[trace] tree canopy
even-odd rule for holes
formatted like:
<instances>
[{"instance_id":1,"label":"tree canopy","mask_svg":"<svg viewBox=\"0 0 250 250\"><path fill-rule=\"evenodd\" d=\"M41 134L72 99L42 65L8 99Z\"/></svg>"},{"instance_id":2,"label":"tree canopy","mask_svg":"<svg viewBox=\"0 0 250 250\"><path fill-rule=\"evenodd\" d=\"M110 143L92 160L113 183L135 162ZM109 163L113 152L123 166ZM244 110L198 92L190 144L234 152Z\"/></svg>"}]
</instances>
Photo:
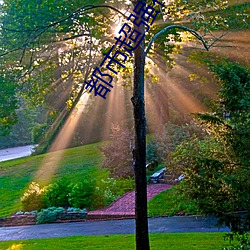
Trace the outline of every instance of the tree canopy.
<instances>
[{"instance_id":1,"label":"tree canopy","mask_svg":"<svg viewBox=\"0 0 250 250\"><path fill-rule=\"evenodd\" d=\"M102 53L108 50L114 43L114 31L118 25L124 24L128 15L133 11L133 4L129 1L118 1L114 2L101 0L97 1L86 1L83 6L81 1L70 2L66 1L21 1L5 0L1 5L1 19L0 66L9 70L15 70L13 87L26 99L36 105L49 102L55 105L52 100L59 99L61 104L55 106L61 110L72 105L84 91L85 80L88 78L95 66L99 64L102 59ZM244 8L238 8L238 13L234 13L235 9L230 12L226 1L202 1L162 1L163 6L159 5L160 11L153 26L149 30L146 37L146 46L156 33L166 26L185 23L187 27L200 30L202 35L208 34L212 30L230 29L232 16L240 15L244 17L240 24L242 28L247 21L246 3L241 4ZM180 41L181 37L177 28L165 33L155 40L155 44L149 52L149 56L153 58L153 51L157 52L168 61L172 61L170 55L174 51L173 36L176 41ZM130 66L120 70L124 77L129 81L132 67L133 58L129 58ZM147 1L149 5L153 6L153 1ZM234 1L230 1L229 5L235 5ZM221 13L230 13L230 15L221 15Z\"/></svg>"}]
</instances>

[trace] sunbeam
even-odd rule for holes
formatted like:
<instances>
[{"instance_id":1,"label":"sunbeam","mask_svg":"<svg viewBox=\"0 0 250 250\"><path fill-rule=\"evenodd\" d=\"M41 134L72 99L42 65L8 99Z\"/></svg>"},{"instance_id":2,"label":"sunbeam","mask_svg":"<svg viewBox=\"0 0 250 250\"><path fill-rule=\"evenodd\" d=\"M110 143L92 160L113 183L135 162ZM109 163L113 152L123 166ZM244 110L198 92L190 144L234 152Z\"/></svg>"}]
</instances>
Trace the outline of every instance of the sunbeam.
<instances>
[{"instance_id":1,"label":"sunbeam","mask_svg":"<svg viewBox=\"0 0 250 250\"><path fill-rule=\"evenodd\" d=\"M35 179L40 183L45 183L49 182L51 178L56 171L58 167L59 163L63 156L64 151L68 146L72 138L73 134L81 116L82 111L83 111L87 104L89 96L88 94L84 94L79 102L74 108L70 115L57 136L49 149L49 152L44 159L39 169L36 174Z\"/></svg>"}]
</instances>

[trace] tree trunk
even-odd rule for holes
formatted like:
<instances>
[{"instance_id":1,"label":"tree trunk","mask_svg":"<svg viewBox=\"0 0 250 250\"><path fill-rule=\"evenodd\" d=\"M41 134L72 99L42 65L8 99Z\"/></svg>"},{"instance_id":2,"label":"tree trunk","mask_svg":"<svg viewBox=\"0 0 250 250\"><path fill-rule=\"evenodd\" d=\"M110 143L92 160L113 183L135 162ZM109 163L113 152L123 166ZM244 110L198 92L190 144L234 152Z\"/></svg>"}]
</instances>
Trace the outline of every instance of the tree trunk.
<instances>
[{"instance_id":1,"label":"tree trunk","mask_svg":"<svg viewBox=\"0 0 250 250\"><path fill-rule=\"evenodd\" d=\"M133 95L132 100L134 111L135 142L135 146L133 150L134 167L135 181L135 205L136 227L136 250L149 250L148 222L147 213L147 192L146 169L146 121L145 112L144 89L144 72L145 62L144 45L145 41L142 41L135 51L134 56L134 72ZM145 28L141 25L139 32L144 33ZM138 1L134 3L136 5ZM145 0L142 2L146 2Z\"/></svg>"}]
</instances>

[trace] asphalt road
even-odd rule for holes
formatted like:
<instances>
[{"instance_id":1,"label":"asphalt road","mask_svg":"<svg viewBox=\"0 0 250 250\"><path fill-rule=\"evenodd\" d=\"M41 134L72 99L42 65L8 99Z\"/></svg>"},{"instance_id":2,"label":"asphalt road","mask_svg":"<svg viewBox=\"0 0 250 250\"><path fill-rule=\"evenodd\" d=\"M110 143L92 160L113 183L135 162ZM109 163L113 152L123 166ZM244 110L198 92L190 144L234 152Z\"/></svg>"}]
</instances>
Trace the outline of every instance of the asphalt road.
<instances>
[{"instance_id":1,"label":"asphalt road","mask_svg":"<svg viewBox=\"0 0 250 250\"><path fill-rule=\"evenodd\" d=\"M115 220L103 221L87 222L67 223L26 226L12 227L4 227L0 228L0 241L17 240L30 239L63 237L81 235L89 236L94 235L128 234L135 234L135 219L129 219L127 220ZM226 226L219 229L215 225L217 221L213 218L207 218L191 216L185 216L181 217L149 218L149 231L150 233L187 232L228 232L229 230Z\"/></svg>"},{"instance_id":2,"label":"asphalt road","mask_svg":"<svg viewBox=\"0 0 250 250\"><path fill-rule=\"evenodd\" d=\"M32 151L35 146L33 145L27 145L29 146L13 147L15 148L0 149L0 162L10 160L19 158L29 156L31 155Z\"/></svg>"}]
</instances>

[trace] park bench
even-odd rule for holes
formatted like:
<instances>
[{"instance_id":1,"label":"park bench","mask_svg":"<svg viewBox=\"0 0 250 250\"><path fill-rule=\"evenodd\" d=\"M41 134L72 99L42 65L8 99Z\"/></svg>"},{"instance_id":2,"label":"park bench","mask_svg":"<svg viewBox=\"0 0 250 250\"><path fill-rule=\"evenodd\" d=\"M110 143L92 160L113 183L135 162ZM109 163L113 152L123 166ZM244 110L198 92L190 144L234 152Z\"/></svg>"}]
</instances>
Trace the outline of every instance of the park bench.
<instances>
[{"instance_id":1,"label":"park bench","mask_svg":"<svg viewBox=\"0 0 250 250\"><path fill-rule=\"evenodd\" d=\"M184 176L186 175L182 174L177 178L176 177L175 181L179 181L179 182L186 177Z\"/></svg>"},{"instance_id":2,"label":"park bench","mask_svg":"<svg viewBox=\"0 0 250 250\"><path fill-rule=\"evenodd\" d=\"M163 168L159 170L150 176L150 182L154 184L158 183L161 178L162 180L165 170L165 168Z\"/></svg>"}]
</instances>

